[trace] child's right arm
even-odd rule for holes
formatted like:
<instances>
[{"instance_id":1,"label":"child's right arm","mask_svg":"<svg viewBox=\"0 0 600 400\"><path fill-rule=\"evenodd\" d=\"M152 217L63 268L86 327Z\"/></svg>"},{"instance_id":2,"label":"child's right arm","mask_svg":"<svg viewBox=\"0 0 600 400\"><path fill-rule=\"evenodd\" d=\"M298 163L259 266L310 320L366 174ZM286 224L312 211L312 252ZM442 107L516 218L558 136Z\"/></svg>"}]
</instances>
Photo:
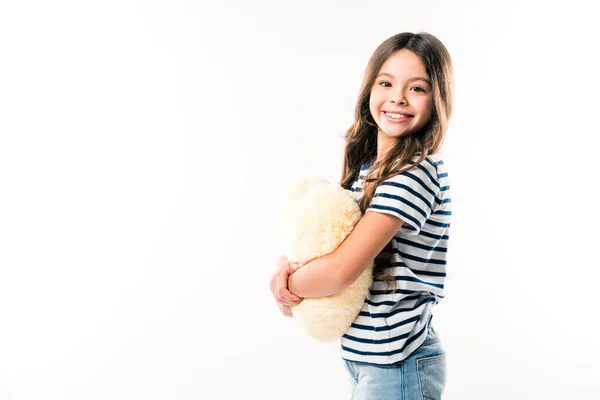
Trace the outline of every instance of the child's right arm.
<instances>
[{"instance_id":1,"label":"child's right arm","mask_svg":"<svg viewBox=\"0 0 600 400\"><path fill-rule=\"evenodd\" d=\"M291 275L288 282L290 292L299 296L308 298L329 296L340 292L352 284L364 271L367 266L381 251L387 245L403 224L402 219L392 215L368 210L341 245L332 253L315 259L307 263Z\"/></svg>"}]
</instances>

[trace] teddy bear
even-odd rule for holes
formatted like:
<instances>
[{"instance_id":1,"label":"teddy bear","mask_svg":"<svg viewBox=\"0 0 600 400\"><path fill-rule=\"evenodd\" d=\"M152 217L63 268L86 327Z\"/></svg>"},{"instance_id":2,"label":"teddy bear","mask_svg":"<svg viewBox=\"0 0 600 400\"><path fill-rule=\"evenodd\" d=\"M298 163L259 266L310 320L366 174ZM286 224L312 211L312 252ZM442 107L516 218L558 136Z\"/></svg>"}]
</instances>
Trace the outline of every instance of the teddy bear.
<instances>
[{"instance_id":1,"label":"teddy bear","mask_svg":"<svg viewBox=\"0 0 600 400\"><path fill-rule=\"evenodd\" d=\"M290 262L298 263L300 268L311 260L334 252L349 234L362 216L356 196L353 192L321 178L305 178L296 183L289 191L283 215L282 240L283 253ZM299 304L291 308L294 318L309 335L320 342L329 342L339 339L347 330L360 312L373 281L373 262L371 262L353 284L337 294L319 298L306 298Z\"/></svg>"}]
</instances>

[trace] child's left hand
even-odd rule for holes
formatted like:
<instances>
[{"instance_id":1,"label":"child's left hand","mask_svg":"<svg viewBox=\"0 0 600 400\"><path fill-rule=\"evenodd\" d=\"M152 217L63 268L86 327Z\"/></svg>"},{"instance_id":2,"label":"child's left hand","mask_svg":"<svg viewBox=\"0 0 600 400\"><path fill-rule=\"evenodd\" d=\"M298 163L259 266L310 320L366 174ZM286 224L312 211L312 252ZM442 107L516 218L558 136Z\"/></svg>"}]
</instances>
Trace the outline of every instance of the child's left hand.
<instances>
[{"instance_id":1,"label":"child's left hand","mask_svg":"<svg viewBox=\"0 0 600 400\"><path fill-rule=\"evenodd\" d=\"M288 277L299 268L299 265L294 263L290 263L285 256L281 256L277 264L276 270L270 281L270 289L276 301L283 306L291 307L300 303L303 299L295 295L288 290ZM283 309L282 312L286 315Z\"/></svg>"}]
</instances>

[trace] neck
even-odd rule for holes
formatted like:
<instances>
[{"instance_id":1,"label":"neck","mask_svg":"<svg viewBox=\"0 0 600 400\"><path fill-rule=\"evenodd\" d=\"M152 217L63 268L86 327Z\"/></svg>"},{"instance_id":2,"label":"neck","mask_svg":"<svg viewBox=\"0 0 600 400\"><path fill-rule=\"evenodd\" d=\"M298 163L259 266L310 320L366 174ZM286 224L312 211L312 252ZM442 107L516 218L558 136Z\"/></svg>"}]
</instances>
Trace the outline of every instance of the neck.
<instances>
[{"instance_id":1,"label":"neck","mask_svg":"<svg viewBox=\"0 0 600 400\"><path fill-rule=\"evenodd\" d=\"M393 146L394 140L386 136L385 134L378 130L377 143L377 152L376 161L380 161L384 158L386 154Z\"/></svg>"}]
</instances>

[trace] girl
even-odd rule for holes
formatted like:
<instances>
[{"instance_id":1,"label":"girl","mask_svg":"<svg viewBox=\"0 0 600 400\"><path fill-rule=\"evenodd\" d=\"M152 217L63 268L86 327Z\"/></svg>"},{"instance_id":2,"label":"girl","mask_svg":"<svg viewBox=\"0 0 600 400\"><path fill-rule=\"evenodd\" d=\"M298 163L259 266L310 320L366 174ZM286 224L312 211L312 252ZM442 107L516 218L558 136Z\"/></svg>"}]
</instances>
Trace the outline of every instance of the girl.
<instances>
[{"instance_id":1,"label":"girl","mask_svg":"<svg viewBox=\"0 0 600 400\"><path fill-rule=\"evenodd\" d=\"M448 176L440 151L452 110L453 82L452 62L447 50L437 38L427 33L402 33L390 37L378 46L368 63L355 111L355 121L347 132L341 185L360 194L359 203L363 216L349 236L333 253L313 260L300 268L281 257L271 283L271 289L283 314L291 316L290 306L297 304L304 298L328 296L344 290L360 275L369 261L375 259L374 281L363 307L355 321L341 339L341 354L352 383L352 399L440 399L445 387L446 353L432 324L432 307L443 299L451 210Z\"/></svg>"}]
</instances>

